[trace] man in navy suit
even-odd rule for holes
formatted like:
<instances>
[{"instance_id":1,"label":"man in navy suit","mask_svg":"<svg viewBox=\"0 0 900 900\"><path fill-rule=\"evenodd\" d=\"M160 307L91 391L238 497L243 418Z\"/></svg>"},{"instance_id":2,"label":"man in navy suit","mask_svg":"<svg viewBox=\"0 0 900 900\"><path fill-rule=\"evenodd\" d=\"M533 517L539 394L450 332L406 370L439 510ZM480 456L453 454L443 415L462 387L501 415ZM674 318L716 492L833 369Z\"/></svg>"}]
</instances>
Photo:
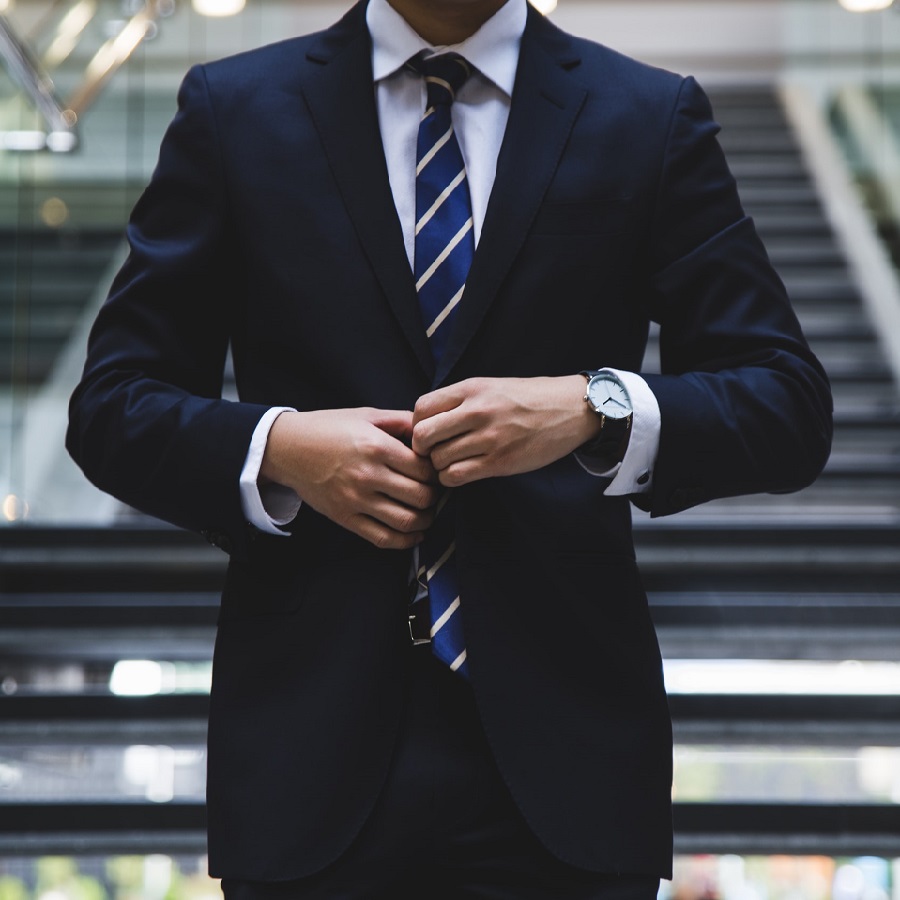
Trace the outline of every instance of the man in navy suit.
<instances>
[{"instance_id":1,"label":"man in navy suit","mask_svg":"<svg viewBox=\"0 0 900 900\"><path fill-rule=\"evenodd\" d=\"M695 82L645 66L558 30L519 0L374 0L356 6L332 29L191 70L154 175L129 224L130 252L92 333L84 378L73 396L68 447L93 482L140 509L202 534L231 555L215 652L209 743L210 866L230 897L652 897L671 866L671 734L658 649L633 555L630 503L663 516L720 496L801 488L816 478L828 454L832 417L827 379L808 347L727 171L707 101ZM439 356L418 301L417 288L417 139L427 91L421 72L406 64L449 49L463 57L468 78L452 97L452 131L464 161L474 255ZM430 643L444 622L420 623L433 583L415 576L433 526L449 495L458 597L451 610L465 645L449 666L432 655ZM650 320L660 323L662 374L639 374ZM230 345L240 401L221 400L223 363Z\"/></svg>"}]
</instances>

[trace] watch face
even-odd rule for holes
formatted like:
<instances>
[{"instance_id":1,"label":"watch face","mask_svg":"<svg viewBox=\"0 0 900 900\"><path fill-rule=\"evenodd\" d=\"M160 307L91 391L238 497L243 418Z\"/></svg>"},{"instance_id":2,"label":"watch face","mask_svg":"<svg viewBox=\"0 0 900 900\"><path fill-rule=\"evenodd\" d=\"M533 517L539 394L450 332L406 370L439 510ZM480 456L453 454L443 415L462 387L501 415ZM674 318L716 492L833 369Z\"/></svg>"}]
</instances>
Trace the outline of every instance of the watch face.
<instances>
[{"instance_id":1,"label":"watch face","mask_svg":"<svg viewBox=\"0 0 900 900\"><path fill-rule=\"evenodd\" d=\"M622 419L631 414L633 410L629 395L619 380L611 375L602 373L592 378L587 387L588 399L597 411L612 419Z\"/></svg>"}]
</instances>

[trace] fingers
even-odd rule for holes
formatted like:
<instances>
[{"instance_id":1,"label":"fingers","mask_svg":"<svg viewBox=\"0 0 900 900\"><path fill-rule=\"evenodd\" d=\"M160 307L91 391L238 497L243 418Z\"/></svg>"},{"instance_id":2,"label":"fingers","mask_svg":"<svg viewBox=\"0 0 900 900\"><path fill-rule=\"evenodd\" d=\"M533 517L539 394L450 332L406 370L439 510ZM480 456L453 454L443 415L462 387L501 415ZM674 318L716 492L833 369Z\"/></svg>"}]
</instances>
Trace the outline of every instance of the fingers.
<instances>
[{"instance_id":1,"label":"fingers","mask_svg":"<svg viewBox=\"0 0 900 900\"><path fill-rule=\"evenodd\" d=\"M432 508L422 510L409 507L399 503L385 496L375 498L368 504L364 515L381 523L391 530L406 535L415 535L423 532L431 525L434 515Z\"/></svg>"},{"instance_id":2,"label":"fingers","mask_svg":"<svg viewBox=\"0 0 900 900\"><path fill-rule=\"evenodd\" d=\"M440 413L449 411L461 405L472 392L472 386L476 379L470 379L431 392L420 397L415 406L413 413L413 426Z\"/></svg>"},{"instance_id":3,"label":"fingers","mask_svg":"<svg viewBox=\"0 0 900 900\"><path fill-rule=\"evenodd\" d=\"M401 549L418 544L431 523L441 487L456 487L476 480L533 470L556 460L582 443L584 410L581 402L582 377L517 379L472 378L421 396L414 410L345 409L282 414L273 425L261 471L264 476L293 488L305 503L379 547Z\"/></svg>"},{"instance_id":4,"label":"fingers","mask_svg":"<svg viewBox=\"0 0 900 900\"><path fill-rule=\"evenodd\" d=\"M425 455L421 455L398 440L390 439L383 444L380 460L385 466L393 471L421 484L432 484L436 482L436 472L430 459Z\"/></svg>"},{"instance_id":5,"label":"fingers","mask_svg":"<svg viewBox=\"0 0 900 900\"><path fill-rule=\"evenodd\" d=\"M566 455L587 439L584 435L589 419L582 402L583 379L579 376L520 378L472 378L424 396L417 403L413 418L412 448L417 454L429 456L444 486L455 486L484 478L512 475L540 468Z\"/></svg>"},{"instance_id":6,"label":"fingers","mask_svg":"<svg viewBox=\"0 0 900 900\"><path fill-rule=\"evenodd\" d=\"M404 443L408 443L411 439L413 428L413 413L408 410L393 410L371 409L366 411L368 415L368 420L374 425L386 433Z\"/></svg>"},{"instance_id":7,"label":"fingers","mask_svg":"<svg viewBox=\"0 0 900 900\"><path fill-rule=\"evenodd\" d=\"M412 438L412 449L421 456L431 456L434 463L433 452L439 444L455 439L476 429L483 423L482 410L471 394L463 390L464 383L423 396L416 405Z\"/></svg>"},{"instance_id":8,"label":"fingers","mask_svg":"<svg viewBox=\"0 0 900 900\"><path fill-rule=\"evenodd\" d=\"M379 547L401 549L418 544L431 523L441 486L456 487L480 479L510 475L533 470L559 459L587 440L587 422L594 429L594 417L584 411L582 376L565 376L554 378L472 378L421 396L413 411L364 408L283 414L274 423L261 470L265 476L293 488L305 503Z\"/></svg>"},{"instance_id":9,"label":"fingers","mask_svg":"<svg viewBox=\"0 0 900 900\"><path fill-rule=\"evenodd\" d=\"M381 547L406 548L418 543L431 523L431 509L437 501L439 490L437 475L430 460L419 456L403 442L411 439L413 412L360 408L284 413L276 419L269 434L261 472L266 478L292 488L305 503L337 523Z\"/></svg>"},{"instance_id":10,"label":"fingers","mask_svg":"<svg viewBox=\"0 0 900 900\"><path fill-rule=\"evenodd\" d=\"M496 454L503 449L496 446L496 436L493 429L486 428L479 430L473 431L454 436L435 445L431 451L430 456L431 463L439 476L449 467L463 460L482 456L488 454Z\"/></svg>"},{"instance_id":11,"label":"fingers","mask_svg":"<svg viewBox=\"0 0 900 900\"><path fill-rule=\"evenodd\" d=\"M490 476L494 473L486 465L490 458L486 455L470 457L454 463L439 472L440 483L446 488L455 488Z\"/></svg>"},{"instance_id":12,"label":"fingers","mask_svg":"<svg viewBox=\"0 0 900 900\"><path fill-rule=\"evenodd\" d=\"M439 489L429 486L418 485L427 494L428 500L423 499L425 494L415 500L423 506L417 507L406 505L387 495L374 495L365 505L365 512L354 514L344 525L380 549L410 549L423 541L426 530L432 525L434 514L434 504Z\"/></svg>"},{"instance_id":13,"label":"fingers","mask_svg":"<svg viewBox=\"0 0 900 900\"><path fill-rule=\"evenodd\" d=\"M407 550L419 545L424 537L424 532L403 533L392 529L376 519L360 514L350 522L345 524L347 528L380 549Z\"/></svg>"},{"instance_id":14,"label":"fingers","mask_svg":"<svg viewBox=\"0 0 900 900\"><path fill-rule=\"evenodd\" d=\"M381 474L379 482L371 484L373 491L382 494L390 499L416 510L426 510L433 506L439 498L440 492L437 475L429 463L430 478L427 483L409 477L396 471L388 470Z\"/></svg>"}]
</instances>

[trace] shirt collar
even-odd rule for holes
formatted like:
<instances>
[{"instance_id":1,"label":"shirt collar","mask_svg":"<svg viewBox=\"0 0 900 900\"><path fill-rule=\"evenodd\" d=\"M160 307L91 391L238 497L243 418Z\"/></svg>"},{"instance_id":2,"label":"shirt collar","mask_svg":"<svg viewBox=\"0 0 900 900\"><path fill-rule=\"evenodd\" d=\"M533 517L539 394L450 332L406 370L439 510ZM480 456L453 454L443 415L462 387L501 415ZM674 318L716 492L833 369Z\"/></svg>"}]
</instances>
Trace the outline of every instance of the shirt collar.
<instances>
[{"instance_id":1,"label":"shirt collar","mask_svg":"<svg viewBox=\"0 0 900 900\"><path fill-rule=\"evenodd\" d=\"M410 58L421 51L452 50L461 54L483 75L511 98L518 60L520 43L525 27L527 15L526 0L510 0L474 34L464 41L451 47L434 48L417 34L387 0L370 0L366 14L373 47L373 75L376 82L388 77L403 66Z\"/></svg>"}]
</instances>

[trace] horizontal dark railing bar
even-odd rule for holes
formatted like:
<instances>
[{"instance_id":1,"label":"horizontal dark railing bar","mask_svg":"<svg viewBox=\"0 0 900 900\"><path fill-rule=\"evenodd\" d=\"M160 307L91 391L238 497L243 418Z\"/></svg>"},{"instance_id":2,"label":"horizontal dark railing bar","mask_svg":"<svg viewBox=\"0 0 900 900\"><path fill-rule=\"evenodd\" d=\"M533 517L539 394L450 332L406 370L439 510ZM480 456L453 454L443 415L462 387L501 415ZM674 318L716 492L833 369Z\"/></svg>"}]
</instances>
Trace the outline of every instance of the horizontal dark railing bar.
<instances>
[{"instance_id":1,"label":"horizontal dark railing bar","mask_svg":"<svg viewBox=\"0 0 900 900\"><path fill-rule=\"evenodd\" d=\"M887 548L895 551L894 556L900 565L900 522L855 525L851 519L840 523L825 521L800 525L774 517L761 525L755 521L742 520L736 516L731 522L717 523L715 527L699 524L685 516L653 520L641 518L635 520L635 541L646 547L671 545L674 536L682 539L689 537L691 542L705 545L734 546L736 537L741 547L773 546L778 547L792 546L865 548Z\"/></svg>"},{"instance_id":2,"label":"horizontal dark railing bar","mask_svg":"<svg viewBox=\"0 0 900 900\"><path fill-rule=\"evenodd\" d=\"M788 695L748 694L711 694L670 694L668 700L671 714L675 720L736 721L771 721L852 722L883 721L900 723L900 695Z\"/></svg>"},{"instance_id":3,"label":"horizontal dark railing bar","mask_svg":"<svg viewBox=\"0 0 900 900\"><path fill-rule=\"evenodd\" d=\"M64 568L79 562L86 566L97 564L125 568L141 560L157 565L162 551L180 551L173 561L180 564L201 561L226 561L227 557L193 533L160 523L158 527L70 528L48 528L24 525L0 528L0 565L24 566L34 564ZM774 540L779 542L803 543L812 540L841 544L849 541L856 544L887 543L900 540L900 525L854 527L847 524L825 521L800 528L776 519L761 532L756 524L736 520L728 526L712 528L698 527L687 519L667 518L655 520L650 528L641 528L641 532L691 531L707 539L718 537L721 542L730 542L734 534L740 534L742 541L765 542L773 540L772 532L780 532ZM647 520L638 519L637 526L650 525ZM123 550L131 551L131 555L121 556Z\"/></svg>"},{"instance_id":4,"label":"horizontal dark railing bar","mask_svg":"<svg viewBox=\"0 0 900 900\"><path fill-rule=\"evenodd\" d=\"M804 832L825 834L864 833L868 832L894 835L900 840L900 805L854 804L741 803L705 802L701 803L675 802L674 807L674 822L676 830L683 834L713 831L726 831L752 834L766 833L787 835Z\"/></svg>"},{"instance_id":5,"label":"horizontal dark railing bar","mask_svg":"<svg viewBox=\"0 0 900 900\"><path fill-rule=\"evenodd\" d=\"M144 856L154 854L173 856L204 856L207 851L206 829L179 829L148 832L140 830L127 831L117 830L72 833L59 831L34 833L20 835L0 833L0 860L42 856L97 857L126 855L131 856Z\"/></svg>"},{"instance_id":6,"label":"horizontal dark railing bar","mask_svg":"<svg viewBox=\"0 0 900 900\"><path fill-rule=\"evenodd\" d=\"M193 534L166 527L128 530L94 529L48 530L12 527L0 530L0 591L13 594L23 591L22 580L27 578L27 588L39 591L55 590L54 572L65 575L65 589L70 589L74 578L83 590L94 590L94 585L81 579L100 575L106 587L138 575L138 586L126 590L158 591L157 579L169 589L173 579L179 591L218 590L228 558ZM852 519L801 523L774 514L763 519L742 520L739 516L710 525L693 521L690 516L650 520L639 516L635 522L635 543L643 549L679 550L682 544L745 551L762 548L785 549L809 547L821 555L829 555L835 549L851 549L866 553L891 551L886 561L894 560L900 572L900 521L854 523ZM43 580L50 582L51 587L40 587Z\"/></svg>"},{"instance_id":7,"label":"horizontal dark railing bar","mask_svg":"<svg viewBox=\"0 0 900 900\"><path fill-rule=\"evenodd\" d=\"M873 629L849 631L841 628L823 629L813 632L804 626L767 628L748 626L723 627L703 626L694 628L662 627L658 629L659 644L664 658L671 660L712 660L735 659L763 661L772 660L794 660L809 663L838 663L848 660L870 663L898 662L900 658L900 628Z\"/></svg>"},{"instance_id":8,"label":"horizontal dark railing bar","mask_svg":"<svg viewBox=\"0 0 900 900\"><path fill-rule=\"evenodd\" d=\"M844 695L726 694L707 693L703 694L669 694L669 708L675 720L736 721L746 720L863 722L868 721L890 721L900 723L900 695ZM200 692L140 697L105 695L14 695L0 698L0 720L6 725L16 722L175 720L206 718L209 707L209 696Z\"/></svg>"},{"instance_id":9,"label":"horizontal dark railing bar","mask_svg":"<svg viewBox=\"0 0 900 900\"><path fill-rule=\"evenodd\" d=\"M900 807L861 804L676 803L674 808L675 852L693 853L785 854L790 855L822 854L833 855L879 855L894 857L900 849Z\"/></svg>"},{"instance_id":10,"label":"horizontal dark railing bar","mask_svg":"<svg viewBox=\"0 0 900 900\"><path fill-rule=\"evenodd\" d=\"M179 592L216 591L221 589L228 559L225 554L209 545L197 535L160 523L158 528L154 522L153 527L73 528L10 527L0 530L0 593L69 591L75 583L81 591L110 590L149 592L174 590Z\"/></svg>"},{"instance_id":11,"label":"horizontal dark railing bar","mask_svg":"<svg viewBox=\"0 0 900 900\"><path fill-rule=\"evenodd\" d=\"M768 626L799 625L816 629L828 629L836 626L900 628L900 593L851 593L819 591L777 593L712 591L661 591L650 591L648 598L654 620L659 626L748 625ZM73 629L73 643L81 638L78 629L165 628L182 629L215 626L219 608L219 593L202 591L152 594L117 592L111 595L100 593L0 595L0 622L4 629L19 628L58 632Z\"/></svg>"},{"instance_id":12,"label":"horizontal dark railing bar","mask_svg":"<svg viewBox=\"0 0 900 900\"><path fill-rule=\"evenodd\" d=\"M837 627L868 628L900 628L900 594L855 594L818 592L800 593L742 593L689 591L679 592L658 591L649 593L651 613L657 626L684 627L719 626L735 627L744 626L771 627L798 625L820 631Z\"/></svg>"},{"instance_id":13,"label":"horizontal dark railing bar","mask_svg":"<svg viewBox=\"0 0 900 900\"><path fill-rule=\"evenodd\" d=\"M188 592L180 591L151 594L139 592L87 593L49 593L0 595L0 623L5 627L51 628L120 627L158 627L215 626L218 614L220 594L216 591Z\"/></svg>"},{"instance_id":14,"label":"horizontal dark railing bar","mask_svg":"<svg viewBox=\"0 0 900 900\"><path fill-rule=\"evenodd\" d=\"M900 850L900 807L867 805L731 803L676 803L674 807L675 852L708 852L857 855L861 853L896 856ZM134 852L147 853L194 849L204 845L206 809L201 803L175 802L163 804L135 803L69 804L0 804L0 854L24 856L55 852L74 854L90 852Z\"/></svg>"},{"instance_id":15,"label":"horizontal dark railing bar","mask_svg":"<svg viewBox=\"0 0 900 900\"><path fill-rule=\"evenodd\" d=\"M635 543L645 585L652 592L771 590L778 592L896 592L900 577L900 515L885 513L855 517L850 512L839 520L820 518L813 507L803 517L778 514L742 518L729 508L727 515L710 504L686 515L653 520L638 515L635 520ZM21 602L2 603L2 598L69 593L75 584L81 594L113 592L131 595L131 602L165 593L217 595L222 586L228 557L192 534L163 526L151 528L73 529L6 528L0 531L0 625L11 626L29 617ZM192 624L211 624L213 607L207 595L205 610L197 607L185 612ZM132 621L156 615L152 599Z\"/></svg>"},{"instance_id":16,"label":"horizontal dark railing bar","mask_svg":"<svg viewBox=\"0 0 900 900\"><path fill-rule=\"evenodd\" d=\"M0 628L0 657L7 666L30 668L44 664L50 666L69 663L79 666L95 663L110 667L121 660L153 660L177 663L206 663L212 658L215 635L215 626L161 627L136 626L112 629L95 626L82 628Z\"/></svg>"},{"instance_id":17,"label":"horizontal dark railing bar","mask_svg":"<svg viewBox=\"0 0 900 900\"><path fill-rule=\"evenodd\" d=\"M150 832L159 831L186 831L206 829L206 808L203 802L174 801L163 803L137 802L76 803L43 802L29 803L0 803L0 834L25 836L30 833L112 831L118 830Z\"/></svg>"},{"instance_id":18,"label":"horizontal dark railing bar","mask_svg":"<svg viewBox=\"0 0 900 900\"><path fill-rule=\"evenodd\" d=\"M209 695L204 693L181 693L138 697L107 694L99 695L15 695L0 698L0 721L7 725L11 723L72 721L119 722L158 720L206 719L209 711Z\"/></svg>"}]
</instances>

